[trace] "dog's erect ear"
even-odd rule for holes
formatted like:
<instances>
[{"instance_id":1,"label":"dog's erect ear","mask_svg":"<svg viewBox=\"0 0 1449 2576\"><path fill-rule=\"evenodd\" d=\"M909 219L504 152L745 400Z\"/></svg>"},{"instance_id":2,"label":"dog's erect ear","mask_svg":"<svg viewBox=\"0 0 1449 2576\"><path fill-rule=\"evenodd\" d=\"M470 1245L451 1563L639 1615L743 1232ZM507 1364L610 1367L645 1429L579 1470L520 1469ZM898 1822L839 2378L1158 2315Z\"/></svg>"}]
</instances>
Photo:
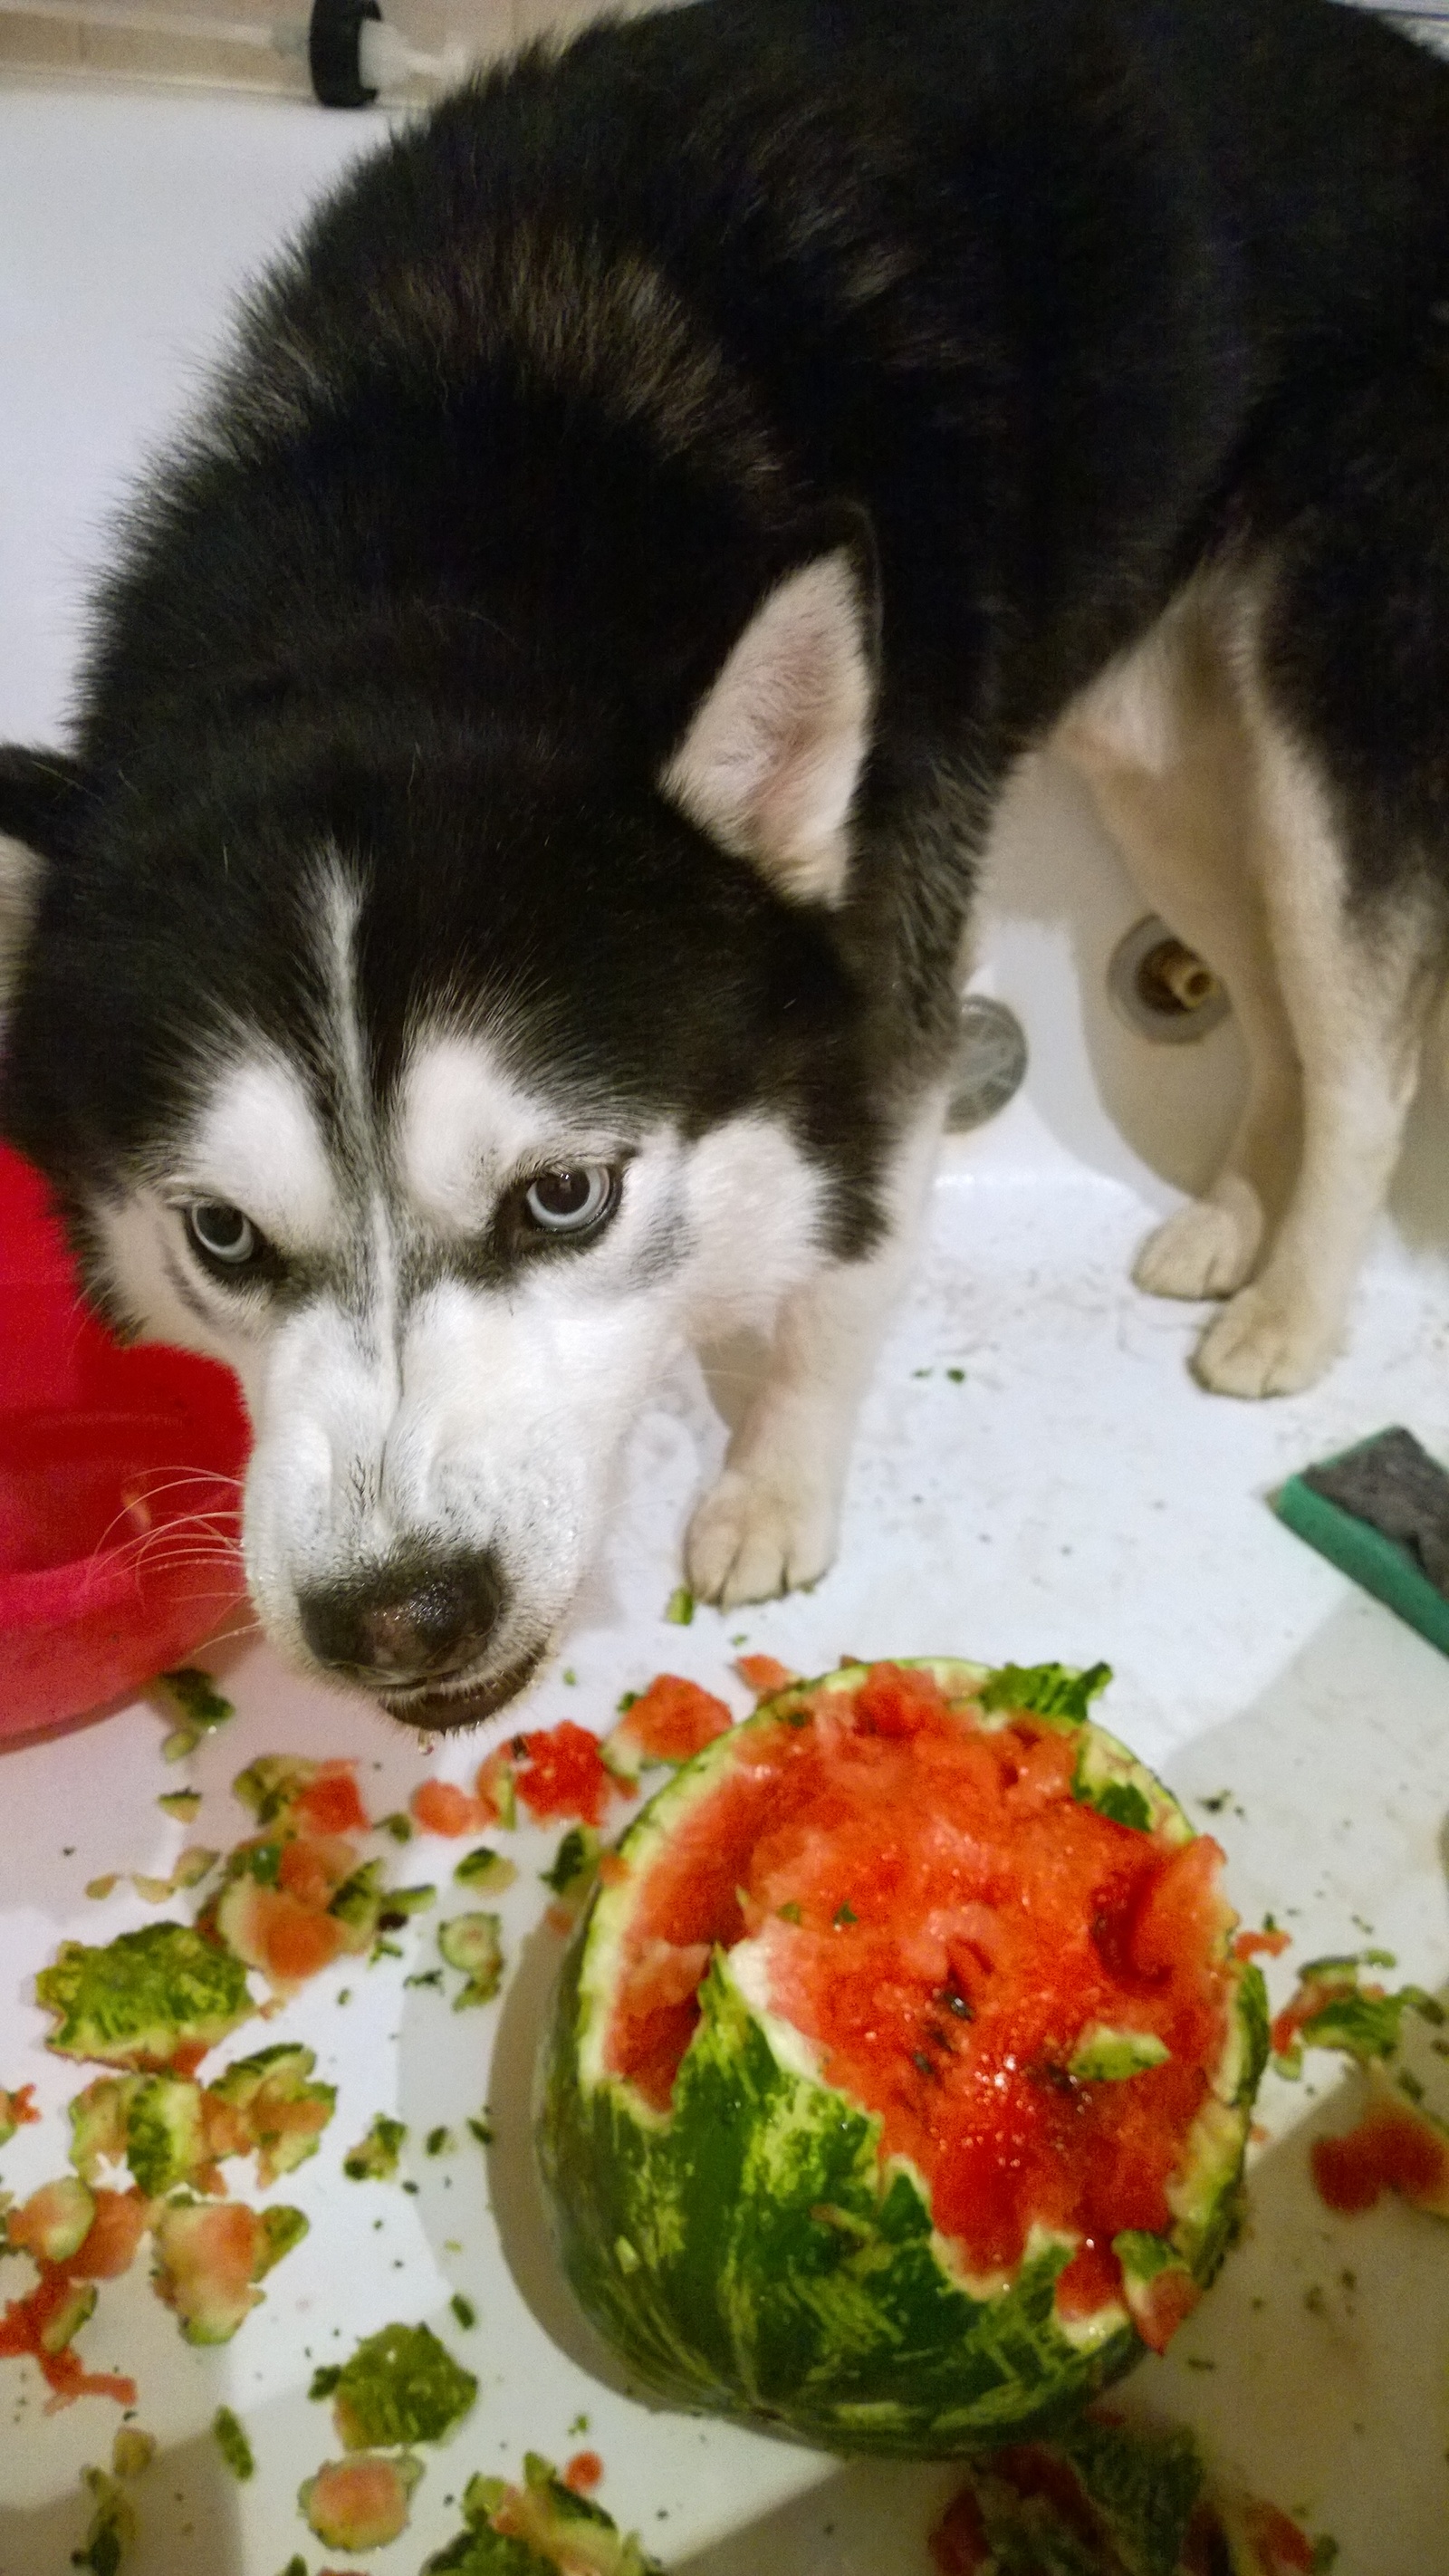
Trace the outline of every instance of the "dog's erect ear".
<instances>
[{"instance_id":1,"label":"dog's erect ear","mask_svg":"<svg viewBox=\"0 0 1449 2576\"><path fill-rule=\"evenodd\" d=\"M45 865L62 854L81 792L80 770L63 755L0 747L0 1022L27 941Z\"/></svg>"},{"instance_id":2,"label":"dog's erect ear","mask_svg":"<svg viewBox=\"0 0 1449 2576\"><path fill-rule=\"evenodd\" d=\"M789 900L832 904L844 893L849 861L847 819L868 747L876 694L877 620L873 547L866 531L791 570L771 589L734 645L660 778L661 791L693 822L731 853L747 859Z\"/></svg>"}]
</instances>

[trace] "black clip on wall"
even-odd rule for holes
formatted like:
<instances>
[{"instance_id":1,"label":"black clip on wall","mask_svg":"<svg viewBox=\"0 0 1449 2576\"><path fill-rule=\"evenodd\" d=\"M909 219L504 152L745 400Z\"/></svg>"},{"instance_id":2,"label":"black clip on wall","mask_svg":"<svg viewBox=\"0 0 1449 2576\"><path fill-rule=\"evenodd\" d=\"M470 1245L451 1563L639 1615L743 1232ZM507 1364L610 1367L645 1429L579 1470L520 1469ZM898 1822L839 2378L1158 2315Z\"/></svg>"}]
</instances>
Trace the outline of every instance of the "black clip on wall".
<instances>
[{"instance_id":1,"label":"black clip on wall","mask_svg":"<svg viewBox=\"0 0 1449 2576\"><path fill-rule=\"evenodd\" d=\"M382 12L376 0L313 0L308 33L308 62L315 97L326 107L354 109L372 104L379 93L364 83L361 74L361 33L364 23L381 21Z\"/></svg>"}]
</instances>

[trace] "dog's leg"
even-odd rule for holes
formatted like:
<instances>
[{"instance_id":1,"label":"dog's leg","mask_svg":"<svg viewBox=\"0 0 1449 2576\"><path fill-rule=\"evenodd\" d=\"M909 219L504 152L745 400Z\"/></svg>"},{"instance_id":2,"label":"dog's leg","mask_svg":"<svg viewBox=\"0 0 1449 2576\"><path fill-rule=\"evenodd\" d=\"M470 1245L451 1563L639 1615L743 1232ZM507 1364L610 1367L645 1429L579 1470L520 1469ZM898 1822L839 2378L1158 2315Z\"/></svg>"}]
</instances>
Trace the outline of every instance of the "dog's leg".
<instances>
[{"instance_id":1,"label":"dog's leg","mask_svg":"<svg viewBox=\"0 0 1449 2576\"><path fill-rule=\"evenodd\" d=\"M785 1299L777 1319L766 1377L729 1446L723 1474L694 1514L686 1545L687 1572L696 1596L728 1606L811 1584L826 1570L835 1553L842 1492L861 1398L869 1382L887 1322L908 1277L939 1142L946 1096L935 1093L902 1140L887 1187L890 1232L868 1257L833 1265Z\"/></svg>"},{"instance_id":2,"label":"dog's leg","mask_svg":"<svg viewBox=\"0 0 1449 2576\"><path fill-rule=\"evenodd\" d=\"M1249 675L1243 697L1253 740L1255 872L1261 885L1279 984L1302 1071L1302 1150L1295 1184L1257 1276L1238 1293L1202 1339L1196 1365L1204 1384L1220 1392L1254 1396L1298 1390L1318 1376L1339 1348L1358 1267L1391 1179L1419 1069L1425 1027L1440 981L1440 939L1423 898L1407 891L1375 911L1351 906L1345 852L1330 796L1316 764L1276 718L1258 682Z\"/></svg>"},{"instance_id":3,"label":"dog's leg","mask_svg":"<svg viewBox=\"0 0 1449 2576\"><path fill-rule=\"evenodd\" d=\"M1252 849L1249 806L1252 791L1249 738L1214 627L1211 603L1187 594L1136 651L1111 668L1070 709L1056 740L1088 785L1145 898L1212 967L1229 993L1248 1059L1248 1097L1221 1168L1203 1197L1175 1211L1144 1243L1134 1270L1138 1284L1156 1294L1193 1299L1231 1294L1248 1279L1273 1220L1286 1202L1294 1173L1301 1119L1299 1067L1293 1032L1275 974L1268 917Z\"/></svg>"}]
</instances>

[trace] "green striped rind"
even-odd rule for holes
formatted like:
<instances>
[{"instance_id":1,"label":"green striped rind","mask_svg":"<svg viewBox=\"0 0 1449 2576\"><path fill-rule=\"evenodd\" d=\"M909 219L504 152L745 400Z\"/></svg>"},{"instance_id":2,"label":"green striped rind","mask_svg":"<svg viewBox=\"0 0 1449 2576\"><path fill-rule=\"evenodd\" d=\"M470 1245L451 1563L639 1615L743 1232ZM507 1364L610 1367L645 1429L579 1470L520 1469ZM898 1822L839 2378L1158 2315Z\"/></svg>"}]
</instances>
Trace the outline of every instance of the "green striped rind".
<instances>
[{"instance_id":1,"label":"green striped rind","mask_svg":"<svg viewBox=\"0 0 1449 2576\"><path fill-rule=\"evenodd\" d=\"M748 2004L718 1952L701 1989L701 2016L663 2116L602 2069L603 2030L633 1893L657 1848L737 1757L750 1731L788 1721L811 1691L857 1688L865 1668L851 1667L821 1684L793 1686L695 1759L662 1790L623 1839L630 1880L598 1890L566 1961L543 2071L539 2147L565 2266L586 2312L650 2390L681 2407L739 2417L822 2448L916 2456L968 2452L1053 2426L1130 2367L1145 2349L1121 2303L1065 2333L1054 2317L1053 2286L1072 2248L1042 2237L1010 2284L970 2283L932 2225L925 2193L908 2167L881 2168L878 2123L804 2071L800 2041ZM1249 2110L1267 2043L1260 1978L1243 1971L1229 2047L1174 2198L1172 2236L1132 2241L1133 2272L1184 2265L1205 2282L1220 2263L1235 2222ZM1095 1726L1047 1718L1083 1738L1078 1794L1103 1781L1132 1788L1170 1840L1190 1839L1188 1820L1149 1773ZM929 1667L954 1703L972 1708L989 1668L933 1659Z\"/></svg>"}]
</instances>

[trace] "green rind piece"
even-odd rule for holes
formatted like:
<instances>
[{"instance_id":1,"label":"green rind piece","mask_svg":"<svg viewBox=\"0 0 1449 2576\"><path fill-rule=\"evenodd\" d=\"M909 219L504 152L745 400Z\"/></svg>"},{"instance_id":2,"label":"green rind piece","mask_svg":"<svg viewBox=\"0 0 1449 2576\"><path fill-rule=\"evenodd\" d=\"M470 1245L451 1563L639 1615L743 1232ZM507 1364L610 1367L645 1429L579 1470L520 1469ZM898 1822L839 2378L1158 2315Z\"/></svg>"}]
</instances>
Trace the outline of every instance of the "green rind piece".
<instances>
[{"instance_id":1,"label":"green rind piece","mask_svg":"<svg viewBox=\"0 0 1449 2576\"><path fill-rule=\"evenodd\" d=\"M1253 1961L1242 1964L1238 1990L1238 2026L1243 2052L1238 2081L1232 2097L1235 2107L1250 2108L1255 2098L1270 2052L1271 2015L1266 1984L1260 1968Z\"/></svg>"},{"instance_id":2,"label":"green rind piece","mask_svg":"<svg viewBox=\"0 0 1449 2576\"><path fill-rule=\"evenodd\" d=\"M1122 2082L1167 2061L1171 2053L1165 2043L1154 2034L1096 2024L1083 2033L1068 2064L1068 2073L1076 2082Z\"/></svg>"},{"instance_id":3,"label":"green rind piece","mask_svg":"<svg viewBox=\"0 0 1449 2576\"><path fill-rule=\"evenodd\" d=\"M375 2116L364 2139L344 2156L341 2170L349 2179L389 2181L395 2177L401 2149L408 2135L407 2124L382 2113Z\"/></svg>"},{"instance_id":4,"label":"green rind piece","mask_svg":"<svg viewBox=\"0 0 1449 2576\"><path fill-rule=\"evenodd\" d=\"M559 2571L592 2576L663 2576L653 2560L645 2555L635 2534L621 2534L611 2516L595 2503L573 2492L558 2479L550 2462L531 2452L525 2458L525 2485L520 2489L502 2480L474 2475L461 2498L466 2529L426 2562L421 2576L559 2576ZM524 2529L505 2533L494 2529L494 2518L505 2512Z\"/></svg>"},{"instance_id":5,"label":"green rind piece","mask_svg":"<svg viewBox=\"0 0 1449 2576\"><path fill-rule=\"evenodd\" d=\"M235 1777L232 1784L234 1794L260 1824L267 1825L276 1820L316 1775L316 1764L306 1757L268 1754L258 1757Z\"/></svg>"},{"instance_id":6,"label":"green rind piece","mask_svg":"<svg viewBox=\"0 0 1449 2576\"><path fill-rule=\"evenodd\" d=\"M260 2213L261 2242L253 2278L259 2281L310 2232L310 2221L304 2212L293 2206L272 2204Z\"/></svg>"},{"instance_id":7,"label":"green rind piece","mask_svg":"<svg viewBox=\"0 0 1449 2576\"><path fill-rule=\"evenodd\" d=\"M90 2576L116 2576L138 2541L138 2524L134 2506L112 2477L96 2467L83 2472L84 2482L95 2499L95 2508L82 2548L72 2553L70 2564L75 2568L90 2571Z\"/></svg>"},{"instance_id":8,"label":"green rind piece","mask_svg":"<svg viewBox=\"0 0 1449 2576\"><path fill-rule=\"evenodd\" d=\"M466 1982L454 1999L454 2010L490 2002L498 1994L505 1968L501 1918L494 1912L474 1912L450 1917L437 1927L437 1945L445 1964L463 1973Z\"/></svg>"},{"instance_id":9,"label":"green rind piece","mask_svg":"<svg viewBox=\"0 0 1449 2576\"><path fill-rule=\"evenodd\" d=\"M363 2341L330 2385L338 2434L348 2451L383 2449L444 2440L474 2405L478 2384L476 2376L462 2367L425 2324L409 2326L395 2322Z\"/></svg>"},{"instance_id":10,"label":"green rind piece","mask_svg":"<svg viewBox=\"0 0 1449 2576\"><path fill-rule=\"evenodd\" d=\"M514 1862L485 1845L480 1845L460 1859L452 1875L456 1884L483 1892L503 1892L514 1883L517 1877L517 1867Z\"/></svg>"},{"instance_id":11,"label":"green rind piece","mask_svg":"<svg viewBox=\"0 0 1449 2576\"><path fill-rule=\"evenodd\" d=\"M36 1976L36 1995L42 2006L59 2017L46 2045L58 2053L134 2068L165 2066L181 2045L198 2044L209 2050L250 2015L254 2008L243 1963L181 1923L163 1922L121 1935L103 1948L66 1941L55 1963Z\"/></svg>"},{"instance_id":12,"label":"green rind piece","mask_svg":"<svg viewBox=\"0 0 1449 2576\"><path fill-rule=\"evenodd\" d=\"M230 2408L223 2405L218 2407L213 2418L212 2433L225 2463L232 2475L240 2481L246 2481L255 2474L255 2461L250 2442L241 2422Z\"/></svg>"},{"instance_id":13,"label":"green rind piece","mask_svg":"<svg viewBox=\"0 0 1449 2576\"><path fill-rule=\"evenodd\" d=\"M981 1688L980 1703L986 1711L1020 1710L1082 1722L1088 1718L1091 1701L1105 1689L1112 1677L1111 1667L1101 1661L1084 1671L1053 1663L1028 1668L1010 1664L994 1670Z\"/></svg>"},{"instance_id":14,"label":"green rind piece","mask_svg":"<svg viewBox=\"0 0 1449 2576\"><path fill-rule=\"evenodd\" d=\"M207 1729L223 1724L235 1715L235 1705L217 1689L213 1677L202 1668L189 1666L168 1670L157 1678L191 1725Z\"/></svg>"},{"instance_id":15,"label":"green rind piece","mask_svg":"<svg viewBox=\"0 0 1449 2576\"><path fill-rule=\"evenodd\" d=\"M600 1848L600 1836L592 1827L577 1823L565 1833L559 1844L550 1868L540 1874L541 1881L563 1900L577 1899L586 1892L597 1870Z\"/></svg>"},{"instance_id":16,"label":"green rind piece","mask_svg":"<svg viewBox=\"0 0 1449 2576\"><path fill-rule=\"evenodd\" d=\"M78 2283L71 2287L59 2308L53 2311L40 2334L40 2343L45 2352L55 2354L67 2346L84 2324L88 2322L98 2302L98 2292L95 2283Z\"/></svg>"},{"instance_id":17,"label":"green rind piece","mask_svg":"<svg viewBox=\"0 0 1449 2576\"><path fill-rule=\"evenodd\" d=\"M822 2449L899 2456L964 2455L1066 2423L1146 2349L1119 2304L1068 2336L1055 2319L1054 2284L1072 2249L1042 2237L1006 2288L965 2283L911 2171L881 2165L879 2121L782 2060L717 1952L700 1990L701 2017L679 2069L668 2115L654 2114L628 2086L602 2072L599 2017L627 1883L596 1892L566 1961L544 2067L538 2148L565 2267L585 2309L641 2381L672 2404L756 2424ZM1267 2041L1262 1979L1238 1966L1228 2045L1194 2142L1190 2178L1174 2191L1175 2223L1162 2253L1207 2283L1237 2226L1249 2112ZM623 1841L637 1880L668 1832L721 1774L750 1728L786 1721L817 1684L792 1686L703 1753L655 1797ZM1113 1740L1087 1725L1082 1757L1096 1778L1140 1785L1166 1841L1191 1839L1191 1828L1166 1791ZM928 1668L955 1704L977 1706L984 1668L932 1658ZM826 1688L851 1689L864 1677L858 1666L829 1677ZM1060 1710L1047 1721L1075 1734L1085 1722Z\"/></svg>"},{"instance_id":18,"label":"green rind piece","mask_svg":"<svg viewBox=\"0 0 1449 2576\"><path fill-rule=\"evenodd\" d=\"M1062 2445L1109 2534L1129 2576L1177 2576L1192 2517L1202 2495L1205 2472L1193 2433L1181 2427L1150 2431L1084 2421L1065 2436Z\"/></svg>"},{"instance_id":19,"label":"green rind piece","mask_svg":"<svg viewBox=\"0 0 1449 2576\"><path fill-rule=\"evenodd\" d=\"M1449 1655L1449 1603L1414 1562L1410 1552L1293 1477L1270 1499L1274 1510L1287 1526L1374 1597L1378 1598L1444 1654Z\"/></svg>"},{"instance_id":20,"label":"green rind piece","mask_svg":"<svg viewBox=\"0 0 1449 2576\"><path fill-rule=\"evenodd\" d=\"M129 2098L126 2122L126 2160L135 2183L149 2198L165 2195L187 2181L207 2156L200 2086L189 2080L164 2075L139 2080Z\"/></svg>"},{"instance_id":21,"label":"green rind piece","mask_svg":"<svg viewBox=\"0 0 1449 2576\"><path fill-rule=\"evenodd\" d=\"M988 2454L969 2474L997 2576L1100 2576L1109 2562L1115 2576L1180 2576L1190 2527L1204 2488L1204 2468L1193 2434L1182 2428L1150 2428L1095 2420L1089 2416L1044 2447L1045 2458L1076 2479L1093 2521L1091 2536L1063 2511L1063 2487L1054 2479L1040 2491L1026 2494L1008 2473L1014 2462L998 2463Z\"/></svg>"},{"instance_id":22,"label":"green rind piece","mask_svg":"<svg viewBox=\"0 0 1449 2576\"><path fill-rule=\"evenodd\" d=\"M424 2564L421 2576L552 2576L545 2561L524 2542L499 2535L487 2528L464 2530L441 2550L431 2555Z\"/></svg>"}]
</instances>

